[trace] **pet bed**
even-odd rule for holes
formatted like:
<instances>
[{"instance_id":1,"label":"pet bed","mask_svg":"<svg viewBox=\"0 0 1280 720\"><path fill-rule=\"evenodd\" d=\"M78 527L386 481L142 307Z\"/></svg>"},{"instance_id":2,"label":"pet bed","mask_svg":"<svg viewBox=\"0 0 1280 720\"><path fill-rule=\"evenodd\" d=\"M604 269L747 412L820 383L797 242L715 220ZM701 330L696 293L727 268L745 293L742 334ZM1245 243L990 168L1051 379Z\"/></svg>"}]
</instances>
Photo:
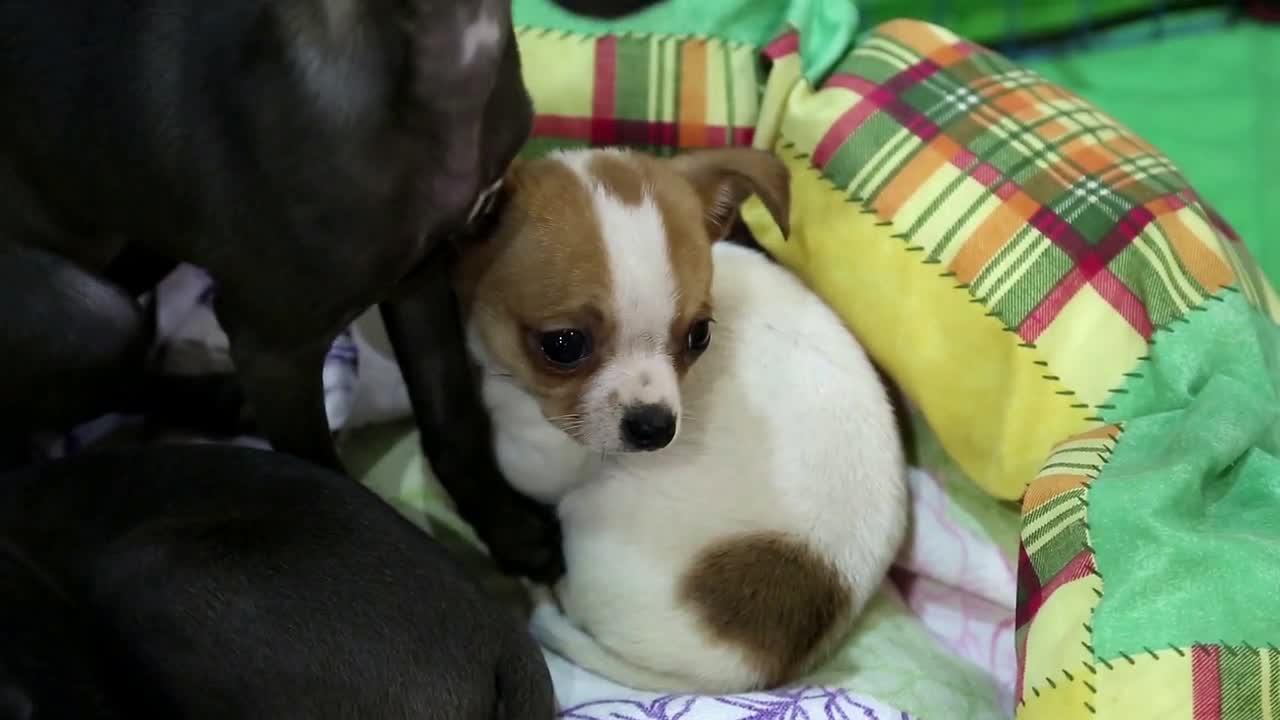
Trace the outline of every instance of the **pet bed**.
<instances>
[{"instance_id":1,"label":"pet bed","mask_svg":"<svg viewBox=\"0 0 1280 720\"><path fill-rule=\"evenodd\" d=\"M1280 656L1258 615L1275 616L1264 568L1277 549L1274 509L1275 351L1274 294L1246 249L1162 153L1079 97L934 25L903 21L877 26L848 51L859 20L846 2L719 3L709 16L678 0L603 34L599 27L556 15L543 0L515 1L526 73L538 113L530 155L563 145L627 144L658 152L750 142L779 152L795 173L794 235L787 243L774 235L757 205L746 214L764 245L835 307L913 402L912 534L889 578L840 652L792 691L723 697L661 697L628 691L549 657L566 717L704 719L826 716L857 718L1255 718L1280 705L1273 695ZM518 587L495 574L425 466L408 426L402 392L377 333L359 324L335 343L324 372L331 424L349 429L342 448L348 462L384 498L446 542L497 592L519 596ZM159 290L168 359L177 365L225 368L224 342L207 308L212 288L201 272L185 267ZM100 424L72 435L72 447L91 440Z\"/></svg>"},{"instance_id":2,"label":"pet bed","mask_svg":"<svg viewBox=\"0 0 1280 720\"><path fill-rule=\"evenodd\" d=\"M892 577L870 603L858 628L832 660L807 677L799 688L779 692L732 696L676 697L635 692L588 673L549 653L548 659L567 718L615 720L797 718L818 713L855 718L1008 718L1012 712L1014 667L1013 620L1018 519L1016 507L996 504L945 461L941 449L926 436L919 455L925 468L914 468L909 477L913 497L911 538L895 565ZM497 573L469 528L460 520L423 459L411 422L405 387L390 363L390 350L373 315L366 315L341 337L327 358L325 372L326 403L332 426L343 434L342 451L347 466L381 497L441 540L490 590L518 604L524 599L520 584ZM159 289L165 362L187 372L228 369L226 338L213 319L211 301L216 291L206 274L187 266L166 280ZM77 436L77 446L89 442L88 429Z\"/></svg>"}]
</instances>

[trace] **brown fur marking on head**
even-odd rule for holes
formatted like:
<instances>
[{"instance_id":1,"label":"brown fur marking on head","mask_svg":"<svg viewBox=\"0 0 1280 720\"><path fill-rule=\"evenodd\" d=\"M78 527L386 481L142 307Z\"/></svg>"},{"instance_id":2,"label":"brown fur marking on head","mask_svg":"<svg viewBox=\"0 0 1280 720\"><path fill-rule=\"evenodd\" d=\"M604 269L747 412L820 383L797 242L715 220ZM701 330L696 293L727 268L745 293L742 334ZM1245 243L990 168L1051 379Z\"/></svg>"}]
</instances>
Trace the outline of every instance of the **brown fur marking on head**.
<instances>
[{"instance_id":1,"label":"brown fur marking on head","mask_svg":"<svg viewBox=\"0 0 1280 720\"><path fill-rule=\"evenodd\" d=\"M465 249L455 272L455 284L467 315L488 315L477 323L485 345L501 364L515 373L521 384L541 400L549 418L577 414L580 391L589 378L591 365L609 351L612 297L608 262L589 191L570 168L554 160L537 160L514 165L506 180L510 195L494 234ZM531 340L532 333L566 327L588 328L596 338L595 357L581 372L568 376L551 370Z\"/></svg>"},{"instance_id":2,"label":"brown fur marking on head","mask_svg":"<svg viewBox=\"0 0 1280 720\"><path fill-rule=\"evenodd\" d=\"M711 243L722 238L740 203L752 192L760 194L784 222L789 203L786 167L771 154L747 148L695 152L669 160L629 151L610 149L551 156L514 165L508 174L506 192L509 199L493 235L466 250L456 280L466 308L493 358L516 375L516 380L538 399L547 418L577 415L593 372L611 359L616 346L617 312L610 273L609 251L593 193L603 192L626 208L651 204L659 214L676 291L674 309L665 340L677 375L682 377L698 355L688 351L688 335L694 323L711 317L710 299L712 278ZM532 338L536 332L567 327L586 329L593 334L593 356L572 371L549 368Z\"/></svg>"},{"instance_id":3,"label":"brown fur marking on head","mask_svg":"<svg viewBox=\"0 0 1280 720\"><path fill-rule=\"evenodd\" d=\"M707 232L714 240L722 239L728 232L737 216L740 205L753 193L759 197L786 238L789 233L790 193L790 176L787 167L778 157L766 151L747 148L724 148L691 152L670 160L676 170L690 180L702 201Z\"/></svg>"},{"instance_id":4,"label":"brown fur marking on head","mask_svg":"<svg viewBox=\"0 0 1280 720\"><path fill-rule=\"evenodd\" d=\"M647 190L646 186L650 180L644 172L644 166L629 153L625 154L616 152L600 152L592 156L587 167L588 173L611 195L625 205L638 207L643 201Z\"/></svg>"},{"instance_id":5,"label":"brown fur marking on head","mask_svg":"<svg viewBox=\"0 0 1280 720\"><path fill-rule=\"evenodd\" d=\"M762 532L728 538L703 550L682 579L680 589L682 599L693 607L707 630L718 639L741 648L756 665L770 688L784 685L814 662L833 632L852 612L852 591L829 562L805 544L782 533Z\"/></svg>"}]
</instances>

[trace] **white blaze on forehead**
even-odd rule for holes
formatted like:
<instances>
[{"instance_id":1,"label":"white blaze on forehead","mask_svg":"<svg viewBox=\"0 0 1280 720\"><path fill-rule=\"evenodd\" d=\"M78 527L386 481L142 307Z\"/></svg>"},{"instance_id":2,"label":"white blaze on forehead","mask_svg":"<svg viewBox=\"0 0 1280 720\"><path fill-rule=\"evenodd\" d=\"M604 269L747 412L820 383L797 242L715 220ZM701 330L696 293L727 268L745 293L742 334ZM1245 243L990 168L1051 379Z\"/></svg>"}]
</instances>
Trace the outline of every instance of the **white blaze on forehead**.
<instances>
[{"instance_id":1,"label":"white blaze on forehead","mask_svg":"<svg viewBox=\"0 0 1280 720\"><path fill-rule=\"evenodd\" d=\"M593 176L589 168L591 156L602 151L571 151L558 154L559 159L573 171L590 191L599 229L607 256L613 295L619 355L635 352L665 352L671 326L676 310L677 287L668 249L668 239L663 217L647 188L640 204L626 205ZM609 150L619 156L626 157L622 152Z\"/></svg>"},{"instance_id":2,"label":"white blaze on forehead","mask_svg":"<svg viewBox=\"0 0 1280 720\"><path fill-rule=\"evenodd\" d=\"M668 249L668 237L662 214L647 188L639 204L629 205L613 194L590 173L590 159L601 151L561 151L553 156L573 171L590 191L597 225L606 255L612 294L615 352L593 375L582 395L583 414L587 420L583 437L589 446L604 449L621 449L620 422L627 407L644 404L659 404L668 407L679 419L681 408L679 385L669 347L670 328L675 316L678 291Z\"/></svg>"},{"instance_id":3,"label":"white blaze on forehead","mask_svg":"<svg viewBox=\"0 0 1280 720\"><path fill-rule=\"evenodd\" d=\"M466 24L462 31L461 54L460 60L463 65L470 65L481 51L487 52L497 47L502 37L502 28L499 22L488 13L487 9L483 9L477 17Z\"/></svg>"}]
</instances>

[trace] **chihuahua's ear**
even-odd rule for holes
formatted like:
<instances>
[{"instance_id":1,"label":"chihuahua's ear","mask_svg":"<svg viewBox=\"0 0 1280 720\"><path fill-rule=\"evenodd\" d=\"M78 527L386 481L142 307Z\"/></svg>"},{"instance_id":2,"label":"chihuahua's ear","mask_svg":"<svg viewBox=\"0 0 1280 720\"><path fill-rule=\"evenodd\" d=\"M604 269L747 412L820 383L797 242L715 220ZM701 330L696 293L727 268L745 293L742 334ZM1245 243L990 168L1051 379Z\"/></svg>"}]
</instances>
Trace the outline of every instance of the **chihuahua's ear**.
<instances>
[{"instance_id":1,"label":"chihuahua's ear","mask_svg":"<svg viewBox=\"0 0 1280 720\"><path fill-rule=\"evenodd\" d=\"M785 238L789 235L790 179L788 170L781 160L767 151L748 148L726 148L694 151L671 159L674 169L685 177L694 185L702 201L707 232L713 241L723 239L730 229L738 214L740 205L753 193L759 196Z\"/></svg>"}]
</instances>

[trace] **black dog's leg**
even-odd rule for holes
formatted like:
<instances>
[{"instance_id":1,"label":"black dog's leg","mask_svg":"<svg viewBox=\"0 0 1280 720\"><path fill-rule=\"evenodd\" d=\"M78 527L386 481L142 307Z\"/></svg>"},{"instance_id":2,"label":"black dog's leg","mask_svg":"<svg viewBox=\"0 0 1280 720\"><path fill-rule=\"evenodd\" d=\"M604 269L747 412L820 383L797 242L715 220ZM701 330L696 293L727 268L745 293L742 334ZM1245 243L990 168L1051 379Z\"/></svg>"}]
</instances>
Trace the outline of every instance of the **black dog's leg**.
<instances>
[{"instance_id":1,"label":"black dog's leg","mask_svg":"<svg viewBox=\"0 0 1280 720\"><path fill-rule=\"evenodd\" d=\"M53 254L35 249L11 246L0 250L0 285L12 302L0 304L0 351L4 359L4 372L0 374L0 432L9 438L4 445L17 445L18 439L34 430L59 430L113 410L138 385L154 330L140 306L126 291Z\"/></svg>"},{"instance_id":2,"label":"black dog's leg","mask_svg":"<svg viewBox=\"0 0 1280 720\"><path fill-rule=\"evenodd\" d=\"M231 356L251 413L258 428L275 450L299 457L340 472L345 472L335 448L328 423L324 400L323 373L324 359L333 338L328 338L323 342L285 350L277 342L260 342L257 335L245 332L239 323L227 321L220 311L219 319L228 334Z\"/></svg>"},{"instance_id":3,"label":"black dog's leg","mask_svg":"<svg viewBox=\"0 0 1280 720\"><path fill-rule=\"evenodd\" d=\"M384 303L380 309L406 384L420 433L422 448L435 474L455 502L463 518L471 524L503 571L549 583L563 575L564 565L558 521L552 510L517 493L500 473L493 453L490 421L482 403L467 352L457 302L448 281L448 269L442 269L417 291Z\"/></svg>"}]
</instances>

